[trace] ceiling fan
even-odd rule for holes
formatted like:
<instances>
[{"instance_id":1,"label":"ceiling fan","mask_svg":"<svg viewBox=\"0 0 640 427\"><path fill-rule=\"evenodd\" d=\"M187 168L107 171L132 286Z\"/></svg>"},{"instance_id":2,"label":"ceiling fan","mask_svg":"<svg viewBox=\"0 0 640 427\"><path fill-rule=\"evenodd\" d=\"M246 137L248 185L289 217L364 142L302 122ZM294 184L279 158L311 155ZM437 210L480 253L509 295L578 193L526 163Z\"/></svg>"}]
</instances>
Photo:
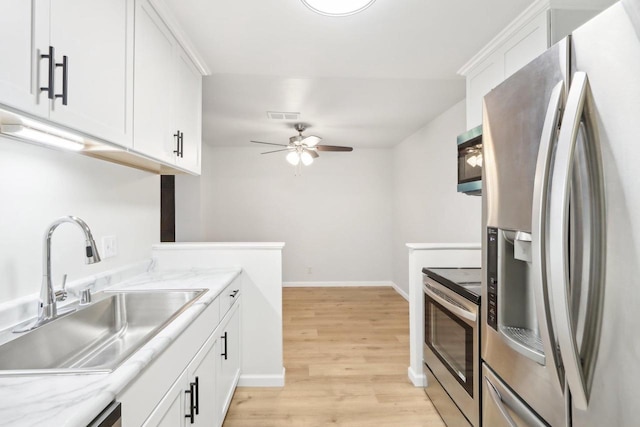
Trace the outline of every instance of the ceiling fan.
<instances>
[{"instance_id":1,"label":"ceiling fan","mask_svg":"<svg viewBox=\"0 0 640 427\"><path fill-rule=\"evenodd\" d=\"M306 166L312 164L315 158L319 157L318 151L325 151L348 152L352 151L353 147L326 145L321 145L322 138L312 135L303 137L302 133L306 130L307 126L301 123L294 125L299 134L295 136L289 137L289 144L281 144L251 140L252 143L280 146L286 148L260 153L267 154L279 152L288 151L286 158L288 162L295 166L299 165L301 161Z\"/></svg>"}]
</instances>

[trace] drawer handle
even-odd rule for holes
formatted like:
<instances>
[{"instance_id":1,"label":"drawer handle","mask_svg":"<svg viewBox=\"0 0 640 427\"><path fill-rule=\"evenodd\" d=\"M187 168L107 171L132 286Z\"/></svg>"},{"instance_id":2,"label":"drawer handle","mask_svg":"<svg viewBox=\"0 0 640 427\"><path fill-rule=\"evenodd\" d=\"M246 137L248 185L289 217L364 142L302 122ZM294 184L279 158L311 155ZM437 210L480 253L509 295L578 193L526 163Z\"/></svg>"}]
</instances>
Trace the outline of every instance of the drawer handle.
<instances>
[{"instance_id":1,"label":"drawer handle","mask_svg":"<svg viewBox=\"0 0 640 427\"><path fill-rule=\"evenodd\" d=\"M224 357L224 361L228 359L227 349L228 350L227 340L228 334L226 331L222 337L221 337L224 341L224 350L222 354L220 355Z\"/></svg>"},{"instance_id":2,"label":"drawer handle","mask_svg":"<svg viewBox=\"0 0 640 427\"><path fill-rule=\"evenodd\" d=\"M235 290L229 295L231 298L235 298L236 296L239 292L239 290Z\"/></svg>"}]
</instances>

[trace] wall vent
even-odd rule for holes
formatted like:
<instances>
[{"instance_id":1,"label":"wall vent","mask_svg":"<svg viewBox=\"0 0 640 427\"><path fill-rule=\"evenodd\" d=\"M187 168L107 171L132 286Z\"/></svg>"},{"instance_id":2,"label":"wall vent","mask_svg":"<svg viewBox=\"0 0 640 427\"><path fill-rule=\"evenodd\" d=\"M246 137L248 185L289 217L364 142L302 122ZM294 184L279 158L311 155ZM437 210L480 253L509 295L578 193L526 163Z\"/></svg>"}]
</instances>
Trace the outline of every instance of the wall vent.
<instances>
[{"instance_id":1,"label":"wall vent","mask_svg":"<svg viewBox=\"0 0 640 427\"><path fill-rule=\"evenodd\" d=\"M267 111L268 118L274 120L299 120L300 114L299 112L283 112Z\"/></svg>"}]
</instances>

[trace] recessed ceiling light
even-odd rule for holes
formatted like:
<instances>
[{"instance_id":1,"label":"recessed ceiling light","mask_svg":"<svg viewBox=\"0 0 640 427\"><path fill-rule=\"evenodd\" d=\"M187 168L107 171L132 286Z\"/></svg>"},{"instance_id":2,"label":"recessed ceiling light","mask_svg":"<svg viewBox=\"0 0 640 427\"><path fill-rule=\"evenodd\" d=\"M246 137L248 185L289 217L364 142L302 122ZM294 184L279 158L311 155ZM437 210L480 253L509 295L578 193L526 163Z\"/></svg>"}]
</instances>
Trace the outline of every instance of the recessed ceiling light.
<instances>
[{"instance_id":1,"label":"recessed ceiling light","mask_svg":"<svg viewBox=\"0 0 640 427\"><path fill-rule=\"evenodd\" d=\"M370 6L376 0L302 0L303 3L312 10L317 13L330 16L345 16L354 14L362 11Z\"/></svg>"}]
</instances>

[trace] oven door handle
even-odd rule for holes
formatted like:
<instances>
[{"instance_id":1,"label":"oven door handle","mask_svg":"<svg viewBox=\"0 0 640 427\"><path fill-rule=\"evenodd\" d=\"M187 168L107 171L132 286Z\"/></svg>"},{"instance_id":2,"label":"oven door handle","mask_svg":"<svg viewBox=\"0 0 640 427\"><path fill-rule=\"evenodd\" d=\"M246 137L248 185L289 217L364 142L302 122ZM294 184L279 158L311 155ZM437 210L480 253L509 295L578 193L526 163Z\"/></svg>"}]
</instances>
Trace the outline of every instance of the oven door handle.
<instances>
[{"instance_id":1,"label":"oven door handle","mask_svg":"<svg viewBox=\"0 0 640 427\"><path fill-rule=\"evenodd\" d=\"M459 317L467 320L471 322L475 323L477 319L477 314L464 309L453 304L431 290L426 286L423 285L423 289L426 294L432 299L444 307L452 313Z\"/></svg>"}]
</instances>

